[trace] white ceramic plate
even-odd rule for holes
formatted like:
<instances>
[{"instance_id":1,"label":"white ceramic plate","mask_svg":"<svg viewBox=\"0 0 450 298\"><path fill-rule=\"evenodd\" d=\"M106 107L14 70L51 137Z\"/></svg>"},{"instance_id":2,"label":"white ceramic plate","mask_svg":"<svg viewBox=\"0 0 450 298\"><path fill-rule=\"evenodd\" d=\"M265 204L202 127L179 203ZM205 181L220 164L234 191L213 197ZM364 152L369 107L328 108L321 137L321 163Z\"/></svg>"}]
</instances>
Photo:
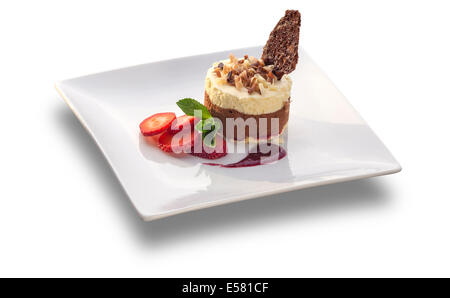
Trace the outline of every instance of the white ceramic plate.
<instances>
[{"instance_id":1,"label":"white ceramic plate","mask_svg":"<svg viewBox=\"0 0 450 298\"><path fill-rule=\"evenodd\" d=\"M304 51L300 49L300 60L296 71L290 75L293 80L292 99L288 129L287 157L274 164L244 168L222 168L202 165L202 160L191 156L179 158L164 153L154 146L149 145L140 134L138 126L142 120L153 113L171 111L182 114L174 102L185 97L193 97L203 102L204 78L207 70L213 62L222 59L232 52L238 57L247 54L260 57L261 47L250 48L157 62L63 81L56 84L57 90L100 147L139 214L145 220L151 220L189 211L303 188L399 172L401 167L383 144L328 78ZM242 158L233 154L234 159Z\"/></svg>"}]
</instances>

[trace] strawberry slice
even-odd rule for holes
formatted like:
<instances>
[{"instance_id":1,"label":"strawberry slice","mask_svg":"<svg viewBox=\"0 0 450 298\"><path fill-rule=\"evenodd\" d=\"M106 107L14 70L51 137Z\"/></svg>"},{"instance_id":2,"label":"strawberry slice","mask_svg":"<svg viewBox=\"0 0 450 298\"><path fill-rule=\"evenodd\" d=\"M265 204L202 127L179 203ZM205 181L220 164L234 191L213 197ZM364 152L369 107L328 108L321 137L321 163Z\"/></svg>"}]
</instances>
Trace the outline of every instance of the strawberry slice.
<instances>
[{"instance_id":1,"label":"strawberry slice","mask_svg":"<svg viewBox=\"0 0 450 298\"><path fill-rule=\"evenodd\" d=\"M169 129L169 132L173 134L174 134L181 131L185 127L190 126L192 130L194 127L194 119L196 119L192 116L184 115L181 116L177 117L172 123Z\"/></svg>"},{"instance_id":2,"label":"strawberry slice","mask_svg":"<svg viewBox=\"0 0 450 298\"><path fill-rule=\"evenodd\" d=\"M174 120L175 120L176 116L174 113L167 112L169 113L158 113L151 116L142 121L139 126L142 134L145 136L153 136L161 133L165 131L171 124Z\"/></svg>"},{"instance_id":3,"label":"strawberry slice","mask_svg":"<svg viewBox=\"0 0 450 298\"><path fill-rule=\"evenodd\" d=\"M180 153L184 151L186 152L190 152L196 138L201 137L199 133L195 131L188 131L176 134L173 134L166 130L159 138L158 143L158 147L165 152L169 152Z\"/></svg>"},{"instance_id":4,"label":"strawberry slice","mask_svg":"<svg viewBox=\"0 0 450 298\"><path fill-rule=\"evenodd\" d=\"M202 152L197 153L193 151L190 154L201 158L210 159L217 159L227 155L227 149L226 142L220 135L216 135L215 138L215 148L206 147L203 143L202 146Z\"/></svg>"}]
</instances>

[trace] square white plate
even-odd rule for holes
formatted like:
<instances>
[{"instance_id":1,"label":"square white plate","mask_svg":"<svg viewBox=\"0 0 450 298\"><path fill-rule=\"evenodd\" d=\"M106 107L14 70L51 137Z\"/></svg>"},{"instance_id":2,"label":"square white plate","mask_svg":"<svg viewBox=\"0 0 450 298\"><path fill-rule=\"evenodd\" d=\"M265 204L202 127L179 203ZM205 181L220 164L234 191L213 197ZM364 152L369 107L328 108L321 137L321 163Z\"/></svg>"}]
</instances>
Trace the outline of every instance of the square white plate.
<instances>
[{"instance_id":1,"label":"square white plate","mask_svg":"<svg viewBox=\"0 0 450 298\"><path fill-rule=\"evenodd\" d=\"M189 211L303 188L399 172L401 167L387 149L334 85L304 51L300 49L300 56L298 68L291 76L293 80L292 99L288 129L287 157L274 164L244 168L222 168L202 165L202 160L191 156L181 158L173 157L146 143L139 131L138 125L145 118L153 113L171 111L182 114L174 102L185 97L193 97L203 102L204 80L207 70L213 62L222 59L232 52L238 57L247 54L260 57L261 47L255 47L158 62L67 80L56 84L57 90L100 147L139 214L145 220L151 220Z\"/></svg>"}]
</instances>

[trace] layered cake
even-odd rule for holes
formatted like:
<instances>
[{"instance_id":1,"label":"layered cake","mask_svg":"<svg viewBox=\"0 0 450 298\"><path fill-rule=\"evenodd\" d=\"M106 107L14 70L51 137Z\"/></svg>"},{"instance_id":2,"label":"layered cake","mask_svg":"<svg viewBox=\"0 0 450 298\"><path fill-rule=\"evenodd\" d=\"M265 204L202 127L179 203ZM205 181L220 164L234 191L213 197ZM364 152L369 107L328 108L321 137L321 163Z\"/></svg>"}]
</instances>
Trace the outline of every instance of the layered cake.
<instances>
[{"instance_id":1,"label":"layered cake","mask_svg":"<svg viewBox=\"0 0 450 298\"><path fill-rule=\"evenodd\" d=\"M290 97L292 81L288 74L295 70L298 60L298 50L300 19L300 13L295 10L288 10L273 30L264 48L261 58L246 56L237 58L231 53L228 59L216 62L212 66L208 71L205 81L205 93L204 104L213 116L221 120L223 128L223 134L227 137L235 140L266 139L282 133L287 126L289 115Z\"/></svg>"}]
</instances>

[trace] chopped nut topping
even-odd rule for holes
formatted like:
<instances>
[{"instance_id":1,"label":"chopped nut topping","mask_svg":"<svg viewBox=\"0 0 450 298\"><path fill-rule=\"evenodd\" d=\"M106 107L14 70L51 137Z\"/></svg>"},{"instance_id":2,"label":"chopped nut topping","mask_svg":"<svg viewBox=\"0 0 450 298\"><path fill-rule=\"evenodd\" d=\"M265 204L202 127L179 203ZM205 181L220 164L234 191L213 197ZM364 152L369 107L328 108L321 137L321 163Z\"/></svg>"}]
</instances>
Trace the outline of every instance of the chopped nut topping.
<instances>
[{"instance_id":1,"label":"chopped nut topping","mask_svg":"<svg viewBox=\"0 0 450 298\"><path fill-rule=\"evenodd\" d=\"M243 88L243 84L242 83L241 78L240 76L236 76L235 79L235 84L236 88L240 89Z\"/></svg>"},{"instance_id":2,"label":"chopped nut topping","mask_svg":"<svg viewBox=\"0 0 450 298\"><path fill-rule=\"evenodd\" d=\"M251 94L253 92L259 92L257 93L261 94L261 90L260 92L258 81L256 77L254 77L251 79L250 86L248 89L248 93Z\"/></svg>"},{"instance_id":3,"label":"chopped nut topping","mask_svg":"<svg viewBox=\"0 0 450 298\"><path fill-rule=\"evenodd\" d=\"M274 65L266 65L262 59L258 59L252 56L245 55L244 58L238 59L232 54L229 55L230 61L225 63L221 62L215 67L214 72L218 78L223 78L225 84L228 84L234 86L238 89L245 87L249 94L256 92L262 95L262 91L268 91L260 89L271 88L270 85L281 79L282 73L278 72L274 67Z\"/></svg>"},{"instance_id":4,"label":"chopped nut topping","mask_svg":"<svg viewBox=\"0 0 450 298\"><path fill-rule=\"evenodd\" d=\"M258 60L258 59L252 56L249 56L248 60L249 60L251 64L253 64L257 62Z\"/></svg>"},{"instance_id":5,"label":"chopped nut topping","mask_svg":"<svg viewBox=\"0 0 450 298\"><path fill-rule=\"evenodd\" d=\"M231 63L234 63L232 64L236 63L237 59L232 53L230 53L229 58Z\"/></svg>"},{"instance_id":6,"label":"chopped nut topping","mask_svg":"<svg viewBox=\"0 0 450 298\"><path fill-rule=\"evenodd\" d=\"M247 75L247 70L245 70L238 76L240 77L242 82L245 83L249 80L248 76Z\"/></svg>"},{"instance_id":7,"label":"chopped nut topping","mask_svg":"<svg viewBox=\"0 0 450 298\"><path fill-rule=\"evenodd\" d=\"M275 78L274 73L273 75L272 71L269 71L267 75L268 76L268 80L271 84Z\"/></svg>"},{"instance_id":8,"label":"chopped nut topping","mask_svg":"<svg viewBox=\"0 0 450 298\"><path fill-rule=\"evenodd\" d=\"M230 65L226 64L225 66L224 64L223 71L226 75L227 74L231 71L232 67Z\"/></svg>"},{"instance_id":9,"label":"chopped nut topping","mask_svg":"<svg viewBox=\"0 0 450 298\"><path fill-rule=\"evenodd\" d=\"M218 78L219 77L220 79L221 75L221 70L220 72L219 68L216 68L214 71Z\"/></svg>"}]
</instances>

